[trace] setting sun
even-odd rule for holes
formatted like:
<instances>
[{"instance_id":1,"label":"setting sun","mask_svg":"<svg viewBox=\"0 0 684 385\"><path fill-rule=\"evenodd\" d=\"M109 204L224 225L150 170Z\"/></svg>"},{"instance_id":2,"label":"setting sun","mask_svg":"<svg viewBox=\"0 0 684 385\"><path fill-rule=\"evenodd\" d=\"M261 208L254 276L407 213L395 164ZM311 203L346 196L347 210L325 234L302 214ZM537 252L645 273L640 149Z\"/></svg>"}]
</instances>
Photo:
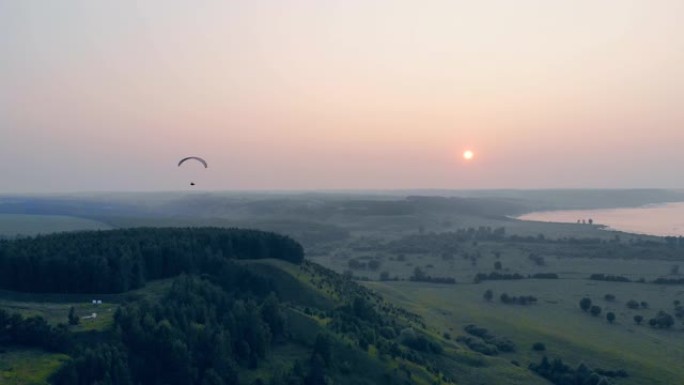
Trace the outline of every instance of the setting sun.
<instances>
[{"instance_id":1,"label":"setting sun","mask_svg":"<svg viewBox=\"0 0 684 385\"><path fill-rule=\"evenodd\" d=\"M473 159L474 155L473 151L467 150L463 153L463 157L465 160L469 160Z\"/></svg>"}]
</instances>

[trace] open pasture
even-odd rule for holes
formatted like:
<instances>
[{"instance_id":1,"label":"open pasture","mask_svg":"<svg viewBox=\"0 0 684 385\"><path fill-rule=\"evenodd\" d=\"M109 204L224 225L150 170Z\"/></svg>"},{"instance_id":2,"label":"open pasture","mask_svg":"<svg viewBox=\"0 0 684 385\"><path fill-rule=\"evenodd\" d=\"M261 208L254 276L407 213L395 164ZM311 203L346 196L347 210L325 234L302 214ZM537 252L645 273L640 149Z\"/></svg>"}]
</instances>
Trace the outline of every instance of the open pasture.
<instances>
[{"instance_id":1,"label":"open pasture","mask_svg":"<svg viewBox=\"0 0 684 385\"><path fill-rule=\"evenodd\" d=\"M450 254L431 252L405 253L376 247L370 250L358 250L345 246L332 250L329 254L312 257L313 260L340 273L350 271L357 277L372 279L379 279L381 272L387 272L390 278L407 279L414 274L416 268L420 268L426 275L441 277L450 277L461 283L472 282L476 274L495 272L510 274L517 273L524 276L541 273L556 273L562 279L586 279L593 274L622 275L634 281L642 279L649 281L665 276L669 276L675 267L684 264L677 261L659 259L657 253L650 254L650 258L595 258L583 257L581 252L577 252L575 257L566 257L563 249L569 250L576 246L568 245L551 246L539 251L539 245L520 244L500 242L480 242L475 245L471 243L465 243L459 246L459 250ZM370 268L367 263L374 260L380 263L375 268ZM353 267L354 261L362 262L366 267ZM544 261L535 260L531 255L541 257ZM500 263L500 269L495 268Z\"/></svg>"},{"instance_id":2,"label":"open pasture","mask_svg":"<svg viewBox=\"0 0 684 385\"><path fill-rule=\"evenodd\" d=\"M8 347L10 348L2 348L0 355L0 384L7 385L46 385L51 374L65 362L69 357L62 354L54 354L45 352L39 349L32 349Z\"/></svg>"},{"instance_id":3,"label":"open pasture","mask_svg":"<svg viewBox=\"0 0 684 385\"><path fill-rule=\"evenodd\" d=\"M619 384L673 384L684 377L681 361L684 357L684 331L680 321L670 330L660 330L649 327L646 322L661 309L672 313L674 299L684 300L684 291L681 287L575 280L523 280L519 281L496 281L473 284L446 285L406 282L366 282L367 286L376 290L390 300L424 316L429 326L456 335L464 335L463 327L469 324L485 327L497 335L512 339L518 346L517 352L499 355L505 360L516 360L526 367L531 362L539 363L543 353L531 351L532 344L539 342L546 344L546 355L561 358L573 367L583 362L589 366L612 370L625 369L631 377L620 380ZM538 298L538 304L524 306L500 303L499 296L504 293L517 296L532 295ZM600 316L593 316L579 309L579 301L585 296L591 298L593 303L603 307ZM625 304L630 299L648 302L648 309L629 310ZM494 299L490 302L483 300L483 294L488 288L494 292ZM605 314L609 311L616 313L616 320L612 324L606 321ZM643 315L645 322L637 326L632 318L637 314ZM605 301L605 294L615 294L615 301Z\"/></svg>"}]
</instances>

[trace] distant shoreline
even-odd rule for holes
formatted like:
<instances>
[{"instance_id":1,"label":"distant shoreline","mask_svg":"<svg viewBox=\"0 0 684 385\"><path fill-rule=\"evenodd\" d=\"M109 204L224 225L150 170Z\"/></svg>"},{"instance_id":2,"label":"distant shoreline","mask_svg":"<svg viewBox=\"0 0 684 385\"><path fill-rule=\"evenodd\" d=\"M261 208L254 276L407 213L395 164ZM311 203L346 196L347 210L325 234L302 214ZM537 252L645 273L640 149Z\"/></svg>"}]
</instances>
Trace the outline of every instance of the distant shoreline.
<instances>
[{"instance_id":1,"label":"distant shoreline","mask_svg":"<svg viewBox=\"0 0 684 385\"><path fill-rule=\"evenodd\" d=\"M673 202L653 203L635 207L576 210L560 210L538 211L513 217L518 220L542 222L600 226L604 230L656 236L684 236L684 201L680 202ZM577 223L578 220L586 222ZM592 220L592 225L588 222Z\"/></svg>"}]
</instances>

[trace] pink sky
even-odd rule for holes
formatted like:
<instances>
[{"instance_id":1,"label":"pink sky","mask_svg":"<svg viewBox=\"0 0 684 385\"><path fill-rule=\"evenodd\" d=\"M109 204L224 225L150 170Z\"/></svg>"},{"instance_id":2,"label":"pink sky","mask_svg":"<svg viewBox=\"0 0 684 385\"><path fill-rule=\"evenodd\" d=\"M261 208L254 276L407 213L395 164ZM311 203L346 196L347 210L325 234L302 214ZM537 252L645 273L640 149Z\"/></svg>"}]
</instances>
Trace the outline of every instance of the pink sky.
<instances>
[{"instance_id":1,"label":"pink sky","mask_svg":"<svg viewBox=\"0 0 684 385\"><path fill-rule=\"evenodd\" d=\"M197 179L201 189L311 189L631 187L684 187L684 22L684 1L411 1L343 0L143 2L41 1L0 1L0 175L0 193L96 190L186 190L188 179ZM210 162L210 169L178 170L176 160L187 155L201 155ZM464 163L460 154L467 148L477 153L474 161Z\"/></svg>"}]
</instances>

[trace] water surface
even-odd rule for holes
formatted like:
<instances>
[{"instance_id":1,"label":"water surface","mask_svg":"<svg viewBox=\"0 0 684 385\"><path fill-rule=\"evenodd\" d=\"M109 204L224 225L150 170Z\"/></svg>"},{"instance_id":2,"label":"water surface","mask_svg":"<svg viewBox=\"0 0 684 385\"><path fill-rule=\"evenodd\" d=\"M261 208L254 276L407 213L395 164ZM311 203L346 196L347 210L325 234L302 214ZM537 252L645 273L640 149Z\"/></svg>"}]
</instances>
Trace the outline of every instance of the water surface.
<instances>
[{"instance_id":1,"label":"water surface","mask_svg":"<svg viewBox=\"0 0 684 385\"><path fill-rule=\"evenodd\" d=\"M518 219L547 222L575 223L592 219L594 224L603 225L609 229L635 233L663 236L684 236L684 202L651 205L635 208L594 209L590 210L571 210L535 212L518 217Z\"/></svg>"}]
</instances>

